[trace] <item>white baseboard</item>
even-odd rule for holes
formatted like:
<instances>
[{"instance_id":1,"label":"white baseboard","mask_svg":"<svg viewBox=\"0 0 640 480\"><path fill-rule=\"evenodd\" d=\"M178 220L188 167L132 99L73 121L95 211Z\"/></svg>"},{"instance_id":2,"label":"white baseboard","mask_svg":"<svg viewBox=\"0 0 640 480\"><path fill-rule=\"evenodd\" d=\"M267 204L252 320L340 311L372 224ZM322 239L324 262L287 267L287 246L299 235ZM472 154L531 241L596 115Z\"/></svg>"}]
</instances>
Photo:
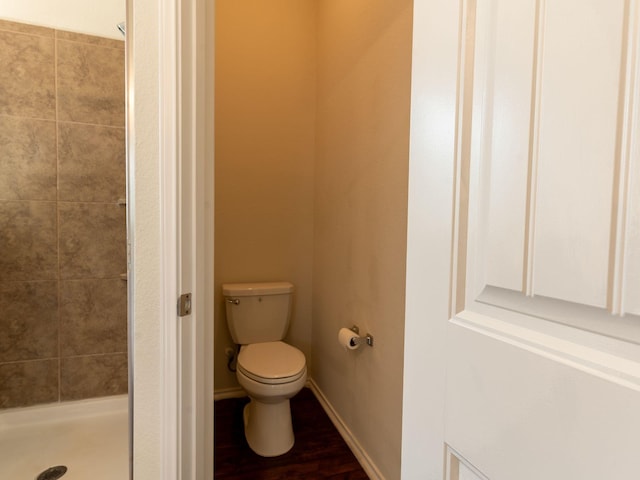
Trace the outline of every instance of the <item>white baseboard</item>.
<instances>
[{"instance_id":1,"label":"white baseboard","mask_svg":"<svg viewBox=\"0 0 640 480\"><path fill-rule=\"evenodd\" d=\"M362 467L371 480L384 480L383 476L361 445L341 418L333 408L318 386L311 378L307 383L309 387L312 391L338 431L343 438Z\"/></svg>"},{"instance_id":2,"label":"white baseboard","mask_svg":"<svg viewBox=\"0 0 640 480\"><path fill-rule=\"evenodd\" d=\"M241 398L247 396L247 395L241 387L231 387L233 388L220 389L214 391L214 401L227 399L234 398Z\"/></svg>"}]
</instances>

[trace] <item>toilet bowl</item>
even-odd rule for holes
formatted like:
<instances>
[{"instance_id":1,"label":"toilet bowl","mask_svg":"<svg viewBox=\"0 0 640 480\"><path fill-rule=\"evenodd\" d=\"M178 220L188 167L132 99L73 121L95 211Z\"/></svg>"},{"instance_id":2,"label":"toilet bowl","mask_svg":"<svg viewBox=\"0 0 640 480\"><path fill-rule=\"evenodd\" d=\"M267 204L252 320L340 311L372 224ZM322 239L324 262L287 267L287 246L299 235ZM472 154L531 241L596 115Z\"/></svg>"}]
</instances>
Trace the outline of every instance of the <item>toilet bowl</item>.
<instances>
[{"instance_id":1,"label":"toilet bowl","mask_svg":"<svg viewBox=\"0 0 640 480\"><path fill-rule=\"evenodd\" d=\"M283 341L289 328L292 310L294 286L289 282L264 282L256 283L222 284L226 307L227 324L234 343L241 346L237 361L237 380L251 399L244 411L244 428L246 440L253 451L262 456L271 457L284 454L292 448L294 441L289 400L302 389L306 381L307 373L305 356L301 351Z\"/></svg>"},{"instance_id":2,"label":"toilet bowl","mask_svg":"<svg viewBox=\"0 0 640 480\"><path fill-rule=\"evenodd\" d=\"M281 455L289 451L294 445L294 435L292 426L289 399L296 395L304 386L307 378L306 360L303 353L294 347L281 341L244 345L238 354L237 371L237 379L250 398L250 403L246 405L243 414L246 440L253 451L262 456L269 457Z\"/></svg>"}]
</instances>

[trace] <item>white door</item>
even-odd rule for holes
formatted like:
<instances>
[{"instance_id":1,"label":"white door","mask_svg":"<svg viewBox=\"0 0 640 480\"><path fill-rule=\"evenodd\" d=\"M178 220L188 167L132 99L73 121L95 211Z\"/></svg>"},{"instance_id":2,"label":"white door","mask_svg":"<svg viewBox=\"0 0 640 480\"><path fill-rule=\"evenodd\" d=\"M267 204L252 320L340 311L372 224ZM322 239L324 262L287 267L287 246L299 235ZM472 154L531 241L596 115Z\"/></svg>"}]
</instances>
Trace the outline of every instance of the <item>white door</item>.
<instances>
[{"instance_id":1,"label":"white door","mask_svg":"<svg viewBox=\"0 0 640 480\"><path fill-rule=\"evenodd\" d=\"M424 0L415 2L414 61L410 179L404 423L402 478L491 479L522 480L640 478L640 3L636 0Z\"/></svg>"}]
</instances>

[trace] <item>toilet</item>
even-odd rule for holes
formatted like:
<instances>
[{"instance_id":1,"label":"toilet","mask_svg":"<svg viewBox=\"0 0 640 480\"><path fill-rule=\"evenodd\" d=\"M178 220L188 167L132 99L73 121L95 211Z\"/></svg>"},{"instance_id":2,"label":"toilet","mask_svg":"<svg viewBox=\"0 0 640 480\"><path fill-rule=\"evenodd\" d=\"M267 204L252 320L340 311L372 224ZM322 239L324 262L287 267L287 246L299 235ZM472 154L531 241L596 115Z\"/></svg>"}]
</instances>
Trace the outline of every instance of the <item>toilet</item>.
<instances>
[{"instance_id":1,"label":"toilet","mask_svg":"<svg viewBox=\"0 0 640 480\"><path fill-rule=\"evenodd\" d=\"M307 378L306 358L300 350L282 341L289 328L294 287L290 282L270 282L266 283L248 283L226 284L222 285L226 308L227 324L234 342L241 346L238 356L236 373L238 382L251 399L244 409L244 429L246 439L251 449L259 455L266 457L282 455L292 448L295 440L292 425L289 399L296 395L304 386Z\"/></svg>"}]
</instances>

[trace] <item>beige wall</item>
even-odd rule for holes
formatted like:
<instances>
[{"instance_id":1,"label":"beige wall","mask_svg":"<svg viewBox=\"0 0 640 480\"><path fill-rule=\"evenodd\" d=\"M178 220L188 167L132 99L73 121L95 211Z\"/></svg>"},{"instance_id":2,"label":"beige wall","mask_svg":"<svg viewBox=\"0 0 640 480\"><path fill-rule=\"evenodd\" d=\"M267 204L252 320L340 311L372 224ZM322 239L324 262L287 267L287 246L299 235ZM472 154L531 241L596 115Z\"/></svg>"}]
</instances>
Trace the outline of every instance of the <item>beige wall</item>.
<instances>
[{"instance_id":1,"label":"beige wall","mask_svg":"<svg viewBox=\"0 0 640 480\"><path fill-rule=\"evenodd\" d=\"M235 375L227 371L224 349L234 345L228 334L220 285L226 282L288 280L296 285L295 307L288 339L311 359L311 287L313 224L313 173L315 121L315 2L292 0L217 0L216 5L216 93L215 274L215 390L237 386Z\"/></svg>"},{"instance_id":2,"label":"beige wall","mask_svg":"<svg viewBox=\"0 0 640 480\"><path fill-rule=\"evenodd\" d=\"M313 296L313 378L386 479L400 478L400 468L406 233L412 21L412 2L408 0L382 0L374 3L361 0L326 0L318 3L318 106L315 182ZM346 352L336 341L338 329L353 324L375 336L374 348L364 347L355 352Z\"/></svg>"},{"instance_id":3,"label":"beige wall","mask_svg":"<svg viewBox=\"0 0 640 480\"><path fill-rule=\"evenodd\" d=\"M218 0L216 20L216 242L215 249L216 315L215 389L236 386L235 376L227 372L223 348L232 345L225 321L220 285L225 282L287 279L298 287L290 341L304 351L311 365L310 374L385 478L392 479L400 477L405 272L412 7L411 0L385 0L374 4L358 0L324 0L319 2L243 0ZM337 344L338 328L355 324L375 336L375 347L348 353Z\"/></svg>"}]
</instances>

